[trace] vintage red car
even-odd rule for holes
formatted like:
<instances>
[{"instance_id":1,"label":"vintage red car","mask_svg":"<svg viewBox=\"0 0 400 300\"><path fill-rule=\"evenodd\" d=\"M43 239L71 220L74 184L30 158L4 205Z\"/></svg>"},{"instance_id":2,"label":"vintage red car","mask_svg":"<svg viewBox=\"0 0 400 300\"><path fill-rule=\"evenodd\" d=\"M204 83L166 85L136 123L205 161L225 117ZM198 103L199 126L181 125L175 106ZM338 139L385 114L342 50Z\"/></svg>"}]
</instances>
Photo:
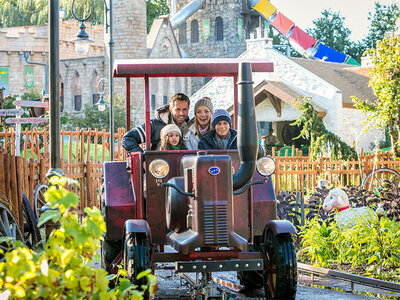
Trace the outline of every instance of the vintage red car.
<instances>
[{"instance_id":1,"label":"vintage red car","mask_svg":"<svg viewBox=\"0 0 400 300\"><path fill-rule=\"evenodd\" d=\"M263 60L217 59L167 59L149 60L116 60L114 67L114 77L126 77L127 87L127 111L130 111L130 77L143 77L145 84L146 149L150 149L150 116L149 77L203 77L232 76L234 83L234 122L238 129L238 150L176 151L149 151L129 153L128 162L104 162L104 185L101 206L106 222L107 230L102 246L103 266L110 271L122 260L132 282L137 282L136 275L145 269L156 268L163 262L174 262L176 272L195 272L203 274L202 279L193 289L201 291L202 299L224 299L210 279L212 272L237 271L242 284L249 288L264 286L266 299L295 299L297 280L296 256L292 239L295 228L289 221L277 220L275 194L270 177L276 168L274 160L267 156L257 159L258 142L253 94L252 72L273 72L273 63ZM165 251L167 245L172 246L174 251Z\"/></svg>"}]
</instances>

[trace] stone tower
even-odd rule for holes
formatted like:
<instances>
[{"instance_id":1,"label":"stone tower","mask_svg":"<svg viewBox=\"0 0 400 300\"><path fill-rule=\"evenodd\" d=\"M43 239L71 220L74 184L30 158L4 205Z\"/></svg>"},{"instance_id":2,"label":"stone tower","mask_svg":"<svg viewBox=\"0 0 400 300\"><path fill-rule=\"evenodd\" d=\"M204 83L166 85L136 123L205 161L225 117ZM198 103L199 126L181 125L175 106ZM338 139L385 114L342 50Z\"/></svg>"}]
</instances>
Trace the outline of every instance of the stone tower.
<instances>
[{"instance_id":1,"label":"stone tower","mask_svg":"<svg viewBox=\"0 0 400 300\"><path fill-rule=\"evenodd\" d=\"M146 58L147 54L146 39L147 39L146 22L146 1L142 0L113 0L113 29L114 51L114 60L121 59ZM131 79L131 120L137 125L141 123L144 119L144 115L143 111L144 107L144 81L141 79ZM114 78L114 95L125 98L126 88L126 80L123 78ZM105 59L105 70L108 70L109 62L109 50L108 46L109 40L109 30L104 40L106 46ZM108 79L108 71L104 73Z\"/></svg>"},{"instance_id":2,"label":"stone tower","mask_svg":"<svg viewBox=\"0 0 400 300\"><path fill-rule=\"evenodd\" d=\"M191 16L176 29L176 35L180 45L190 57L237 57L246 50L246 44L245 40L247 27L249 27L250 13L246 0L205 0L205 5ZM192 0L168 0L168 3L172 16L174 9L178 15L183 8ZM174 3L176 6L175 10L173 7ZM206 29L209 23L209 30Z\"/></svg>"},{"instance_id":3,"label":"stone tower","mask_svg":"<svg viewBox=\"0 0 400 300\"><path fill-rule=\"evenodd\" d=\"M237 57L243 53L246 49L246 38L249 34L250 29L254 28L254 24L258 22L258 17L255 13L250 11L246 0L204 0L203 6L183 22L178 22L175 32L179 45L189 57L208 58L232 58ZM176 16L187 16L184 7L193 1L191 0L168 0L168 4L170 8L171 20ZM192 78L191 82L192 94L208 81L208 79ZM201 3L201 0L193 0L198 3Z\"/></svg>"}]
</instances>

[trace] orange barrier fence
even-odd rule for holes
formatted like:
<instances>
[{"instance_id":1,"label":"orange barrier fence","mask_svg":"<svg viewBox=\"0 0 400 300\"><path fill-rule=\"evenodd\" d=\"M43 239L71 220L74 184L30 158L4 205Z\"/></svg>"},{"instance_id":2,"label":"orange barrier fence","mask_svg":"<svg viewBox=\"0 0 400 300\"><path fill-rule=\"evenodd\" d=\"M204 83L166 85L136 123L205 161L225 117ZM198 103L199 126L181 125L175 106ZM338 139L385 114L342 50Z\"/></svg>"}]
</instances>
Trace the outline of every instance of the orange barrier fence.
<instances>
[{"instance_id":1,"label":"orange barrier fence","mask_svg":"<svg viewBox=\"0 0 400 300\"><path fill-rule=\"evenodd\" d=\"M334 186L359 185L368 173L374 169L385 167L400 171L400 161L393 160L391 154L379 152L372 154L361 152L359 161L332 161L328 158L321 158L317 161L310 161L308 156L302 156L302 151L292 148L289 155L286 148L284 155L280 152L272 151L276 164L276 171L273 178L276 193L283 191L307 193L305 192L315 190L319 179L324 179ZM21 133L21 157L14 157L15 150L14 143L15 131L11 130L0 132L0 191L10 202L15 213L21 214L19 202L23 191L32 202L33 190L36 185L47 181L46 174L49 168L48 159L49 131L26 130ZM80 130L78 127L76 131L61 131L61 158L62 169L65 175L76 180L78 183L67 188L79 195L81 200L80 209L89 206L99 206L99 194L103 169L102 162L108 160L110 147L109 142L109 133L104 130ZM115 160L125 160L126 154L121 145L121 139L126 130L119 129L115 136Z\"/></svg>"}]
</instances>

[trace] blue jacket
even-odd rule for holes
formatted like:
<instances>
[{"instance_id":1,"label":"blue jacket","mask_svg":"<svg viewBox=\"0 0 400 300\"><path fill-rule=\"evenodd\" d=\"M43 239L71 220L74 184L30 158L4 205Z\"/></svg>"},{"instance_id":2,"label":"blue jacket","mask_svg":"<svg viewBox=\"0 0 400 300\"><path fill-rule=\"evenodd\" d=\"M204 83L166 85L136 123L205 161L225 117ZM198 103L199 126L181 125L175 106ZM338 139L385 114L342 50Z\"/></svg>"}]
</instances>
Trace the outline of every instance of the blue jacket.
<instances>
[{"instance_id":1,"label":"blue jacket","mask_svg":"<svg viewBox=\"0 0 400 300\"><path fill-rule=\"evenodd\" d=\"M209 132L203 136L201 138L198 145L198 149L206 149L204 150L211 149L218 149L215 138L216 132L214 128L213 130ZM227 149L237 149L237 131L231 128L230 127L230 131L231 135L229 140Z\"/></svg>"}]
</instances>

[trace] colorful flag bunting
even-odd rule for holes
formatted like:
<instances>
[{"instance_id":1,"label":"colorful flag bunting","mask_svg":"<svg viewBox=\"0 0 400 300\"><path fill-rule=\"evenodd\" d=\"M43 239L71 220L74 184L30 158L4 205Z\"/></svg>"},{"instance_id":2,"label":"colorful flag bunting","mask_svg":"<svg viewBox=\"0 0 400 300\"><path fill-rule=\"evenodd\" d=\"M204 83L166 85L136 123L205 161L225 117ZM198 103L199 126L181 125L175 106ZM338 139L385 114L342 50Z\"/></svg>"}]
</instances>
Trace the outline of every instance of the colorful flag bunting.
<instances>
[{"instance_id":1,"label":"colorful flag bunting","mask_svg":"<svg viewBox=\"0 0 400 300\"><path fill-rule=\"evenodd\" d=\"M266 18L268 19L270 16L276 12L277 8L273 5L267 0L261 0L252 8L254 9L260 13Z\"/></svg>"},{"instance_id":2,"label":"colorful flag bunting","mask_svg":"<svg viewBox=\"0 0 400 300\"><path fill-rule=\"evenodd\" d=\"M294 26L294 22L293 22L285 16L282 13L278 12L275 17L273 21L270 24L276 28L282 35L284 35Z\"/></svg>"},{"instance_id":3,"label":"colorful flag bunting","mask_svg":"<svg viewBox=\"0 0 400 300\"><path fill-rule=\"evenodd\" d=\"M351 57L350 57L347 62L344 62L349 65L353 65L360 66L360 64Z\"/></svg>"},{"instance_id":4,"label":"colorful flag bunting","mask_svg":"<svg viewBox=\"0 0 400 300\"><path fill-rule=\"evenodd\" d=\"M309 35L298 27L296 26L294 26L292 32L290 33L289 40L291 42L295 42L305 50L306 50L311 47L316 43L316 40Z\"/></svg>"},{"instance_id":5,"label":"colorful flag bunting","mask_svg":"<svg viewBox=\"0 0 400 300\"><path fill-rule=\"evenodd\" d=\"M331 48L321 43L318 48L315 54L314 53L314 57L318 58L324 61L331 62L343 63L346 58L346 55Z\"/></svg>"}]
</instances>

